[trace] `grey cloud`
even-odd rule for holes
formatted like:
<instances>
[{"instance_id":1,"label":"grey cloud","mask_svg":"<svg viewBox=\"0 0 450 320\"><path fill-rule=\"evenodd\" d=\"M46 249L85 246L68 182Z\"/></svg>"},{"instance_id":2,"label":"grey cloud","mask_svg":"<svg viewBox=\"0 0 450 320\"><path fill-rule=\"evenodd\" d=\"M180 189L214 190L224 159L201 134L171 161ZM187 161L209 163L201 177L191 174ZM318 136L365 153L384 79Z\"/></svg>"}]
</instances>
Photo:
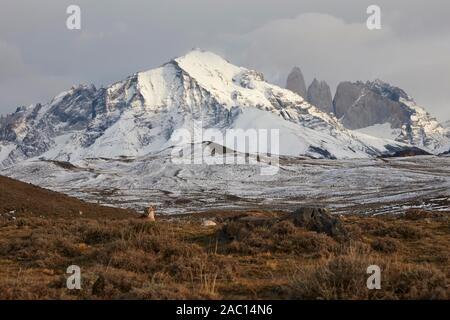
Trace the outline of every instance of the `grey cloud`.
<instances>
[{"instance_id":1,"label":"grey cloud","mask_svg":"<svg viewBox=\"0 0 450 320\"><path fill-rule=\"evenodd\" d=\"M0 40L0 71L1 69L0 78L0 83L10 80L14 78L22 76L26 70L25 66L21 58L20 50L12 45L11 45L6 42Z\"/></svg>"},{"instance_id":2,"label":"grey cloud","mask_svg":"<svg viewBox=\"0 0 450 320\"><path fill-rule=\"evenodd\" d=\"M293 19L286 19L273 21L247 34L224 36L219 42L219 46L224 43L227 56L233 57L241 64L263 71L274 82L283 85L288 71L295 65L300 65L308 83L315 77L328 81L334 89L341 80L372 80L379 78L403 88L432 113L442 119L450 118L449 102L450 74L450 35L420 39L402 37L392 28L386 26L380 31L369 31L363 23L348 23L341 19L330 15L312 13L314 14L303 14Z\"/></svg>"}]
</instances>

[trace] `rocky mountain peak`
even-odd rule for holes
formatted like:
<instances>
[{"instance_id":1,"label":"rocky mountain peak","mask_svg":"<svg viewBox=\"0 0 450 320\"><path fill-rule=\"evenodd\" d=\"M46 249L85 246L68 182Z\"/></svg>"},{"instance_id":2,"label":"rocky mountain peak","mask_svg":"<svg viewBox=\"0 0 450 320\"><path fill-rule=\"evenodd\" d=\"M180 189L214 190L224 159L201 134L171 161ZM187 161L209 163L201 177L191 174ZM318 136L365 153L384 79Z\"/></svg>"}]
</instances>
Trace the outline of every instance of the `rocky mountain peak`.
<instances>
[{"instance_id":1,"label":"rocky mountain peak","mask_svg":"<svg viewBox=\"0 0 450 320\"><path fill-rule=\"evenodd\" d=\"M290 90L304 98L308 97L307 96L307 91L305 82L303 74L300 68L298 67L294 67L288 76L286 84L286 88Z\"/></svg>"},{"instance_id":2,"label":"rocky mountain peak","mask_svg":"<svg viewBox=\"0 0 450 320\"><path fill-rule=\"evenodd\" d=\"M369 88L372 91L384 97L394 101L400 101L400 99L408 100L409 101L413 101L413 99L402 89L391 85L381 80L377 79L378 80L372 81L374 82L368 81L365 83L365 87Z\"/></svg>"},{"instance_id":3,"label":"rocky mountain peak","mask_svg":"<svg viewBox=\"0 0 450 320\"><path fill-rule=\"evenodd\" d=\"M347 128L354 129L364 128L376 124L380 124L388 122L395 128L400 128L405 124L409 122L412 111L400 102L400 98L408 97L404 91L400 89L380 81L368 82L364 83L360 81L354 83L348 82L342 82L338 85L335 96L333 101L336 115Z\"/></svg>"},{"instance_id":4,"label":"rocky mountain peak","mask_svg":"<svg viewBox=\"0 0 450 320\"><path fill-rule=\"evenodd\" d=\"M329 85L324 81L318 81L315 77L314 79L308 88L307 94L307 98L308 102L320 109L322 111L328 113L334 113L331 91Z\"/></svg>"},{"instance_id":5,"label":"rocky mountain peak","mask_svg":"<svg viewBox=\"0 0 450 320\"><path fill-rule=\"evenodd\" d=\"M417 146L431 152L439 152L449 147L450 141L450 133L445 129L429 114L421 107L417 105L411 97L403 90L380 80L362 82L342 82L338 85L333 102L335 114L344 126L349 129L356 130L379 137L383 137Z\"/></svg>"}]
</instances>

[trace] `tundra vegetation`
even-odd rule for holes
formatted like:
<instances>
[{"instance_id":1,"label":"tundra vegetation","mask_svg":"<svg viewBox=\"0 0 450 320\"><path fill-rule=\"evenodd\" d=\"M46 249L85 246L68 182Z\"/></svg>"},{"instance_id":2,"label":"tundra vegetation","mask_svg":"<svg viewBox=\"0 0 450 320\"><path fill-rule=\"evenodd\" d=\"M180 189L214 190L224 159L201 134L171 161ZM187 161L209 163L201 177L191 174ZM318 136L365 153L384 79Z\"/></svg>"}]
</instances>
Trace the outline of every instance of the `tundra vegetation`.
<instances>
[{"instance_id":1,"label":"tundra vegetation","mask_svg":"<svg viewBox=\"0 0 450 320\"><path fill-rule=\"evenodd\" d=\"M1 190L0 199L0 299L450 299L450 212L432 212L420 210L408 210L401 214L336 216L329 214L327 210L303 208L292 212L260 211L222 211L173 216L157 216L156 221L141 218L136 212L86 203L76 199L0 176ZM382 273L380 290L367 290L367 268L372 265L380 266ZM68 290L66 284L68 276L67 268L72 265L79 266L81 271L81 290Z\"/></svg>"}]
</instances>

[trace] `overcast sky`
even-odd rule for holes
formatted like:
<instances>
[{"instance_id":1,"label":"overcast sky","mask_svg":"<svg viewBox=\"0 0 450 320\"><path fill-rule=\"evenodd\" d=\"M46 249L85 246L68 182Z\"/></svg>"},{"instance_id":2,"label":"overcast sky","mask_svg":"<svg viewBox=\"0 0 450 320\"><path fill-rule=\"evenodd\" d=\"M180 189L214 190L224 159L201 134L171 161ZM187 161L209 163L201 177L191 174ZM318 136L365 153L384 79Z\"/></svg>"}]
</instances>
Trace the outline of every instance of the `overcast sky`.
<instances>
[{"instance_id":1,"label":"overcast sky","mask_svg":"<svg viewBox=\"0 0 450 320\"><path fill-rule=\"evenodd\" d=\"M229 0L225 1L205 0L73 0L69 1L61 0L0 0L0 113L12 112L17 106L40 102L47 102L58 93L78 83L93 83L97 85L108 85L138 71L154 68L196 47L214 51L236 64L263 71L268 81L284 85L286 77L291 68L296 65L302 69L308 84L314 77L328 82L334 90L339 81L372 80L379 78L405 89L421 105L442 121L450 118L450 2L446 0L339 0ZM371 31L366 28L366 8L371 4L378 4L382 10L382 30ZM71 3L81 6L82 27L80 31L67 30L66 25L66 9Z\"/></svg>"}]
</instances>

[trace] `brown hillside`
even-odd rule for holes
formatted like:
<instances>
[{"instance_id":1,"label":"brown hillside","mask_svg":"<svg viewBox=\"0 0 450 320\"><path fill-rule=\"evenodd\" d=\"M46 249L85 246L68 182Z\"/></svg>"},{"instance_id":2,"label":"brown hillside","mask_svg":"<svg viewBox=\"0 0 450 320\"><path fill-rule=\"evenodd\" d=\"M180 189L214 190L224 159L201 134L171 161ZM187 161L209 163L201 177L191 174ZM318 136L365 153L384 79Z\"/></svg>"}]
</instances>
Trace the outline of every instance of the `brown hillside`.
<instances>
[{"instance_id":1,"label":"brown hillside","mask_svg":"<svg viewBox=\"0 0 450 320\"><path fill-rule=\"evenodd\" d=\"M157 216L156 222L140 219L129 211L90 204L53 192L0 176L0 244L0 299L259 299L437 299L448 300L450 296L450 219L448 213L408 210L402 214L370 216L354 215L330 217L326 214L311 214L309 207L292 213L251 211L247 212L218 212L173 216ZM82 289L70 291L67 286L67 266L79 265L82 275ZM378 265L382 271L381 290L368 290L367 285L367 268L372 265ZM213 220L215 224L205 225L205 219Z\"/></svg>"},{"instance_id":2,"label":"brown hillside","mask_svg":"<svg viewBox=\"0 0 450 320\"><path fill-rule=\"evenodd\" d=\"M99 205L85 202L60 193L55 192L9 178L0 175L0 214L7 214L11 212L18 217L25 215L40 216L80 216L80 210L83 217L95 217L124 218L129 217L135 212L131 210L127 210Z\"/></svg>"}]
</instances>

